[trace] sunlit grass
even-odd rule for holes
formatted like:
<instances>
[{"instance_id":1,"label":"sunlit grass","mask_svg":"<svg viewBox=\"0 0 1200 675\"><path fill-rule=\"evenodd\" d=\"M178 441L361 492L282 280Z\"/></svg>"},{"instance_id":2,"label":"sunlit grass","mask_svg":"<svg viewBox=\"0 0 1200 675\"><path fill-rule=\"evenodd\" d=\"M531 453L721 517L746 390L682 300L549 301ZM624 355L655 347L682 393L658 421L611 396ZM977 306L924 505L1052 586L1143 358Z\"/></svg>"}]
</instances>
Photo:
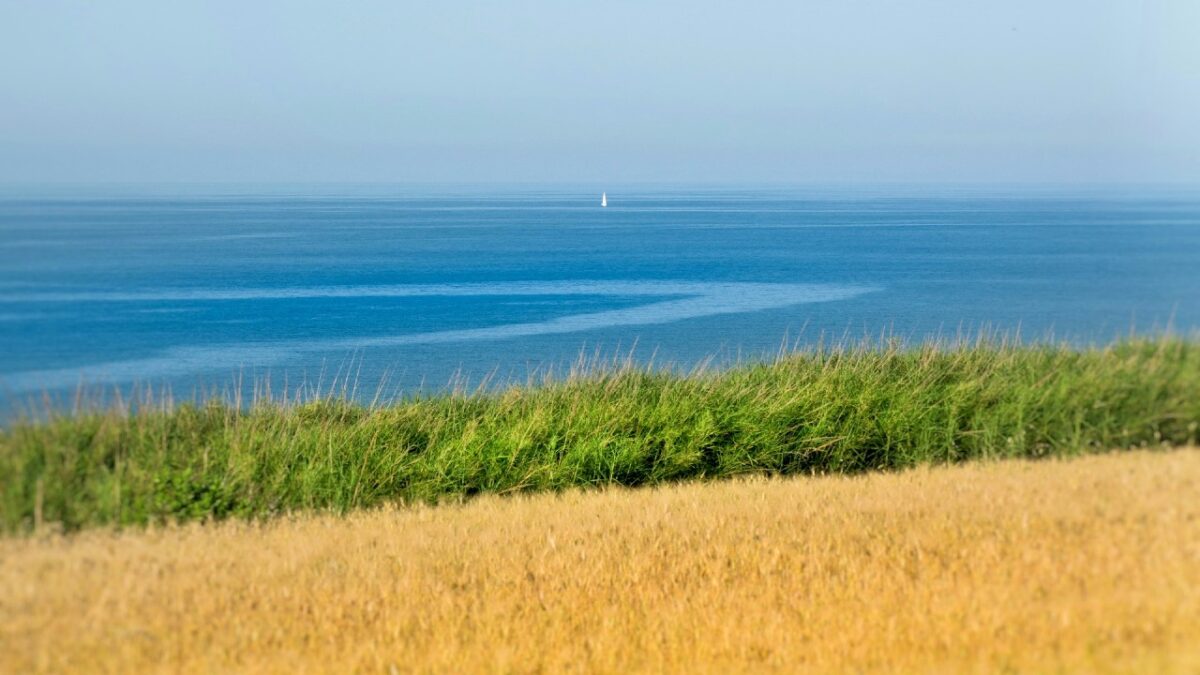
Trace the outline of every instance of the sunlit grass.
<instances>
[{"instance_id":1,"label":"sunlit grass","mask_svg":"<svg viewBox=\"0 0 1200 675\"><path fill-rule=\"evenodd\" d=\"M1196 673L1200 662L1200 450L1136 451L1062 460L983 462L891 473L673 484L651 489L572 490L508 498L485 496L460 506L382 508L345 515L296 515L253 524L246 521L0 538L0 673L154 672L281 673L503 672L1074 673Z\"/></svg>"},{"instance_id":2,"label":"sunlit grass","mask_svg":"<svg viewBox=\"0 0 1200 675\"><path fill-rule=\"evenodd\" d=\"M1132 339L1101 348L1011 344L999 340L907 346L898 343L827 346L782 355L775 361L686 375L622 363L583 366L571 374L523 386L363 404L352 403L343 385L300 396L263 396L251 404L221 398L175 405L155 400L78 411L12 424L0 433L0 529L10 531L230 517L260 517L298 510L346 511L388 502L430 502L488 493L507 493L614 484L629 486L747 474L800 474L890 469L979 458L1071 455L1097 450L1195 444L1200 420L1200 345L1187 339Z\"/></svg>"}]
</instances>

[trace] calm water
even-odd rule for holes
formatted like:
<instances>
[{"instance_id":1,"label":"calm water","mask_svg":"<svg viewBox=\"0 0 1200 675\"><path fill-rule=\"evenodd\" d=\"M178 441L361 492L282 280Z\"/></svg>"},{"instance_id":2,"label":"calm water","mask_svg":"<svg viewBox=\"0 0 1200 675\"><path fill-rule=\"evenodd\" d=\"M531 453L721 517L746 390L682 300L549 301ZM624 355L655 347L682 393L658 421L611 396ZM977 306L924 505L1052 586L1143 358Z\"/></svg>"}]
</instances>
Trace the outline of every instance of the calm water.
<instances>
[{"instance_id":1,"label":"calm water","mask_svg":"<svg viewBox=\"0 0 1200 675\"><path fill-rule=\"evenodd\" d=\"M774 351L783 340L891 332L912 338L986 325L1036 338L1050 333L1080 341L1102 341L1135 328L1146 332L1171 322L1181 330L1200 328L1200 192L1174 189L1107 190L897 188L846 190L608 189L610 207L598 208L599 189L461 188L421 191L373 188L166 191L60 192L35 197L10 189L0 197L0 392L17 396L74 389L78 384L168 383L178 392L230 382L237 372L292 381L331 375L354 355L367 390L386 372L393 388L442 387L457 370L473 377L523 378L534 368L572 361L581 351L622 352L636 344L635 356L688 365L713 354L723 358Z\"/></svg>"}]
</instances>

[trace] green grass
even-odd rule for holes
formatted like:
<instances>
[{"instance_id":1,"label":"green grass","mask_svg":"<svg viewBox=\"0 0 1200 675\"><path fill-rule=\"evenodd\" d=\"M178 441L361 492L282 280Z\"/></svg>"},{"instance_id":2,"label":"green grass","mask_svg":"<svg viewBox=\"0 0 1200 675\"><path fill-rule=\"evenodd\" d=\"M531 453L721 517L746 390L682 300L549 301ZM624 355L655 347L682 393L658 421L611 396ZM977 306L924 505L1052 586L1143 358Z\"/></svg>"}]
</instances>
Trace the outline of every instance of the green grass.
<instances>
[{"instance_id":1,"label":"green grass","mask_svg":"<svg viewBox=\"0 0 1200 675\"><path fill-rule=\"evenodd\" d=\"M48 523L67 528L229 517L261 517L302 509L344 511L390 501L435 501L472 495L610 484L635 485L753 473L797 474L890 469L979 458L1057 456L1124 448L1196 444L1200 419L1200 342L1165 337L1127 340L1104 348L1076 349L1059 345L1015 345L1002 343L852 346L814 349L720 372L683 375L628 366L603 368L544 384L484 393L458 393L363 407L331 395L300 404L265 401L242 408L216 399L196 405L121 407L15 423L0 433L0 530L17 533Z\"/></svg>"}]
</instances>

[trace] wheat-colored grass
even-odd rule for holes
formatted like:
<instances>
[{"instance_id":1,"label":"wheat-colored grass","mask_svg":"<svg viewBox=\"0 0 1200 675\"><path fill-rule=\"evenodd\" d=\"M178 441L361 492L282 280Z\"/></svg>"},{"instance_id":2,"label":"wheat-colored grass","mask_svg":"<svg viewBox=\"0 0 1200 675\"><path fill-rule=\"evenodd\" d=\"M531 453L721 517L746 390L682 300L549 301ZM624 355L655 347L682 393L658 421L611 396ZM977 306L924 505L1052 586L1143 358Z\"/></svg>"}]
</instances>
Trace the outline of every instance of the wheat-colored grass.
<instances>
[{"instance_id":1,"label":"wheat-colored grass","mask_svg":"<svg viewBox=\"0 0 1200 675\"><path fill-rule=\"evenodd\" d=\"M1111 454L1065 461L993 463L860 476L753 480L510 498L486 497L464 505L381 510L344 517L312 516L257 525L239 523L0 540L0 672L102 672L676 671L779 670L803 672L1058 671L1197 672L1200 660L1200 450Z\"/></svg>"}]
</instances>

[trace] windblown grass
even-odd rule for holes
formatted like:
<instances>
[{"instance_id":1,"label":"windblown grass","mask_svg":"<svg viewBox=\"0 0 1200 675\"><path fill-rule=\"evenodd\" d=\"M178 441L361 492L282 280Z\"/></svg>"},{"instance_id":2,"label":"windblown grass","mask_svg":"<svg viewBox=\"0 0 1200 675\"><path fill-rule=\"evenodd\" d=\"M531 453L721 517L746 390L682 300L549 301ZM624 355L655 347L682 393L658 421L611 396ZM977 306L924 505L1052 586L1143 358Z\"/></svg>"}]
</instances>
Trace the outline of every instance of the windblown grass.
<instances>
[{"instance_id":1,"label":"windblown grass","mask_svg":"<svg viewBox=\"0 0 1200 675\"><path fill-rule=\"evenodd\" d=\"M1128 340L1104 348L1078 349L1061 346L994 343L822 347L724 371L681 375L629 365L595 369L566 378L494 392L460 393L363 406L334 395L298 403L263 400L245 407L214 399L200 404L120 406L15 424L0 433L0 529L14 533L53 523L69 530L86 526L269 515L298 510L346 511L392 501L428 502L474 495L614 484L629 486L757 473L778 474L853 472L994 457L1037 457L1136 447L1196 444L1200 419L1200 344L1166 337Z\"/></svg>"},{"instance_id":2,"label":"windblown grass","mask_svg":"<svg viewBox=\"0 0 1200 675\"><path fill-rule=\"evenodd\" d=\"M0 539L0 672L217 673L567 672L1010 673L1197 673L1200 665L1200 451L1112 453L1063 461L977 463L896 473L683 484L640 490L571 491L503 499L485 496L462 506L384 508L343 516L293 516L259 524L241 522Z\"/></svg>"}]
</instances>

